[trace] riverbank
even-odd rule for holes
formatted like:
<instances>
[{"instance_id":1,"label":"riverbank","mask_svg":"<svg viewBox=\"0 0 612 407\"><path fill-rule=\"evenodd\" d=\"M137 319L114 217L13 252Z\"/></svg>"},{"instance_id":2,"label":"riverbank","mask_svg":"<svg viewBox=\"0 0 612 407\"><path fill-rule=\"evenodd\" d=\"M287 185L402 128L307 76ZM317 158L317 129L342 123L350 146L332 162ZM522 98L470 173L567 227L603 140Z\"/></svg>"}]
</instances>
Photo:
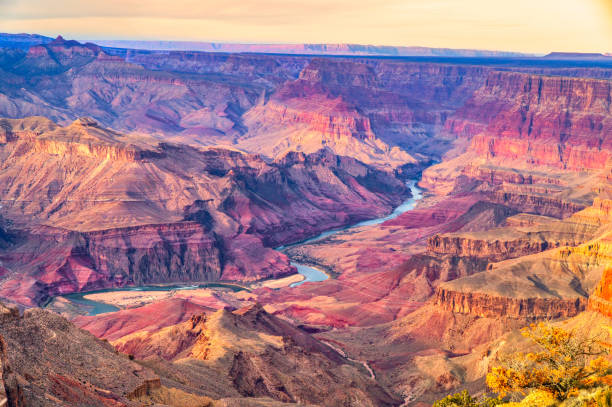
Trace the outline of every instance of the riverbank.
<instances>
[{"instance_id":1,"label":"riverbank","mask_svg":"<svg viewBox=\"0 0 612 407\"><path fill-rule=\"evenodd\" d=\"M114 288L59 296L51 299L45 307L60 312L74 314L96 315L144 305L153 302L173 297L190 298L200 303L214 307L223 307L225 303L216 299L215 291L230 290L234 293L242 291L247 293L254 289L264 287L274 289L280 289L288 287L296 287L307 282L314 283L337 277L338 273L330 267L321 264L314 259L301 256L291 256L291 263L299 272L295 275L263 281L248 285L225 282L210 282L179 285L173 284L161 284L137 287ZM332 237L336 234L354 229L380 224L395 218L403 213L413 209L422 197L422 192L417 186L417 180L412 180L406 183L411 192L411 197L401 204L390 214L383 217L362 221L344 228L327 231L298 243L275 248L279 251L284 252L301 245L310 244ZM189 294L176 294L189 290Z\"/></svg>"},{"instance_id":2,"label":"riverbank","mask_svg":"<svg viewBox=\"0 0 612 407\"><path fill-rule=\"evenodd\" d=\"M377 225L393 219L408 211L413 210L422 198L422 191L417 185L419 180L411 180L406 183L411 192L411 197L394 209L392 213L383 217L362 221L352 225L342 228L324 232L316 236L294 244L278 247L277 250L289 256L293 266L295 266L300 274L304 275L304 280L289 286L296 287L307 282L317 282L324 281L329 278L336 278L339 274L333 267L318 261L314 258L292 250L300 246L312 244L332 238L335 234L346 233L354 229Z\"/></svg>"}]
</instances>

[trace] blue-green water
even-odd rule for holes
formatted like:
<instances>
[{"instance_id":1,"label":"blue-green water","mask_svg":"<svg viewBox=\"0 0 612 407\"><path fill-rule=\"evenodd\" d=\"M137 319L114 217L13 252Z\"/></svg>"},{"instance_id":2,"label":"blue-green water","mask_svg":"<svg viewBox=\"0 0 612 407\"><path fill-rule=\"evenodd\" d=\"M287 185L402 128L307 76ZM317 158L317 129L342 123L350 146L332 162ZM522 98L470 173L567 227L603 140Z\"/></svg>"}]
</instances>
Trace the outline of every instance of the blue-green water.
<instances>
[{"instance_id":1,"label":"blue-green water","mask_svg":"<svg viewBox=\"0 0 612 407\"><path fill-rule=\"evenodd\" d=\"M237 285L220 283L205 283L194 285L165 285L113 288L80 293L75 293L61 296L91 316L118 311L118 307L101 302L90 300L84 297L90 294L123 291L164 291L191 290L199 288L227 288L233 291L240 291L246 289ZM314 242L341 232L364 226L376 225L395 218L401 214L414 209L418 200L422 198L422 192L416 185L418 181L410 181L406 184L411 189L412 197L407 200L399 206L390 214L384 217L363 221L348 227L327 231L307 240L286 246L282 246L276 249L281 251L290 247ZM305 277L302 281L291 284L291 287L295 287L307 282L318 282L323 281L329 278L326 273L316 268L295 262L290 263Z\"/></svg>"},{"instance_id":2,"label":"blue-green water","mask_svg":"<svg viewBox=\"0 0 612 407\"><path fill-rule=\"evenodd\" d=\"M124 291L167 291L190 290L201 288L227 288L235 292L244 290L246 289L233 284L213 283L206 283L195 285L165 285L143 286L134 287L112 288L78 293L68 294L61 297L66 299L76 306L84 311L90 316L113 312L120 310L118 307L101 302L95 301L85 298L87 295L100 293Z\"/></svg>"},{"instance_id":3,"label":"blue-green water","mask_svg":"<svg viewBox=\"0 0 612 407\"><path fill-rule=\"evenodd\" d=\"M364 226L368 226L380 224L395 218L404 213L414 209L417 203L422 197L422 190L418 188L416 180L407 181L407 185L411 191L412 197L408 199L400 205L390 214L384 217L363 221L347 227L332 230L324 232L312 238L286 246L282 246L276 249L282 251L288 248L314 242L344 231ZM307 282L318 282L326 280L328 276L325 272L303 264L293 262L290 264L297 268L298 273L306 277L302 281L291 284L291 287L296 287Z\"/></svg>"}]
</instances>

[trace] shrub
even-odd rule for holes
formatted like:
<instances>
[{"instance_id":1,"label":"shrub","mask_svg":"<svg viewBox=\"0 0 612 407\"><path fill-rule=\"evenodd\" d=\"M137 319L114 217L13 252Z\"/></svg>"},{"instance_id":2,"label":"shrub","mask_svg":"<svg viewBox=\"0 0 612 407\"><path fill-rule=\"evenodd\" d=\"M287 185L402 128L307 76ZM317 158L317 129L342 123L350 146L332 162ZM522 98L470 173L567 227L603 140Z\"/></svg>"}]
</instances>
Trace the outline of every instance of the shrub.
<instances>
[{"instance_id":1,"label":"shrub","mask_svg":"<svg viewBox=\"0 0 612 407\"><path fill-rule=\"evenodd\" d=\"M502 398L511 393L526 394L532 390L540 390L550 393L556 400L561 401L578 394L579 390L596 387L605 383L611 372L609 361L603 356L608 352L605 344L595 338L586 337L548 324L541 323L522 330L522 334L538 346L538 351L533 353L519 353L502 359L500 366L494 367L487 377L487 385Z\"/></svg>"},{"instance_id":2,"label":"shrub","mask_svg":"<svg viewBox=\"0 0 612 407\"><path fill-rule=\"evenodd\" d=\"M500 399L494 398L483 398L479 400L472 397L467 390L463 391L454 395L450 395L441 400L437 401L433 404L433 407L493 407L501 403Z\"/></svg>"}]
</instances>

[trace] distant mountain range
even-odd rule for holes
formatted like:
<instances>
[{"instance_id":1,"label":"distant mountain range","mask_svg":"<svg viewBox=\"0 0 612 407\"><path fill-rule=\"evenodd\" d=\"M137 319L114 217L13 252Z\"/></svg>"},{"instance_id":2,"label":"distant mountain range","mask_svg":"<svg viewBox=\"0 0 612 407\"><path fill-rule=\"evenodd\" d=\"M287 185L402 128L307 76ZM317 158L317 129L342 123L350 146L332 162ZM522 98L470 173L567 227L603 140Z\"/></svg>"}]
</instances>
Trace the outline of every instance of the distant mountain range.
<instances>
[{"instance_id":1,"label":"distant mountain range","mask_svg":"<svg viewBox=\"0 0 612 407\"><path fill-rule=\"evenodd\" d=\"M300 54L305 55L348 55L371 56L439 56L456 57L460 56L471 57L512 57L527 56L527 54L513 52L461 49L415 47L366 45L356 44L265 44L198 42L174 41L143 41L121 40L97 40L97 44L108 47L150 50L223 52L234 53L240 52L245 53Z\"/></svg>"},{"instance_id":2,"label":"distant mountain range","mask_svg":"<svg viewBox=\"0 0 612 407\"><path fill-rule=\"evenodd\" d=\"M416 56L439 57L511 57L532 56L534 55L513 52L461 49L414 47L383 46L352 44L263 44L169 41L104 40L91 41L103 47L129 49L168 51L191 51L237 53L258 53L312 55L344 55L367 56ZM35 34L18 34L0 33L0 47L26 49L32 46L50 43L53 38Z\"/></svg>"}]
</instances>

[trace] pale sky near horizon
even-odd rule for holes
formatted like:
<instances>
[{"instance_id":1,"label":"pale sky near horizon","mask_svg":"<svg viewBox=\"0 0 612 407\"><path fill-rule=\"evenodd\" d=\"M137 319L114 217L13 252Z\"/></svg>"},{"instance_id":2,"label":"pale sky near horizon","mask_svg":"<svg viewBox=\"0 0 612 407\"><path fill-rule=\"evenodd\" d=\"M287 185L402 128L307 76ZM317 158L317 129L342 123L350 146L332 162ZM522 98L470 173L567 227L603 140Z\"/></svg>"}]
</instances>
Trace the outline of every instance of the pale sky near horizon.
<instances>
[{"instance_id":1,"label":"pale sky near horizon","mask_svg":"<svg viewBox=\"0 0 612 407\"><path fill-rule=\"evenodd\" d=\"M505 50L542 53L552 51L597 52L612 52L612 0L313 0L88 0L0 0L0 32L26 32L55 36L60 34L67 38L92 39L178 40L199 41L298 43L347 43Z\"/></svg>"}]
</instances>

